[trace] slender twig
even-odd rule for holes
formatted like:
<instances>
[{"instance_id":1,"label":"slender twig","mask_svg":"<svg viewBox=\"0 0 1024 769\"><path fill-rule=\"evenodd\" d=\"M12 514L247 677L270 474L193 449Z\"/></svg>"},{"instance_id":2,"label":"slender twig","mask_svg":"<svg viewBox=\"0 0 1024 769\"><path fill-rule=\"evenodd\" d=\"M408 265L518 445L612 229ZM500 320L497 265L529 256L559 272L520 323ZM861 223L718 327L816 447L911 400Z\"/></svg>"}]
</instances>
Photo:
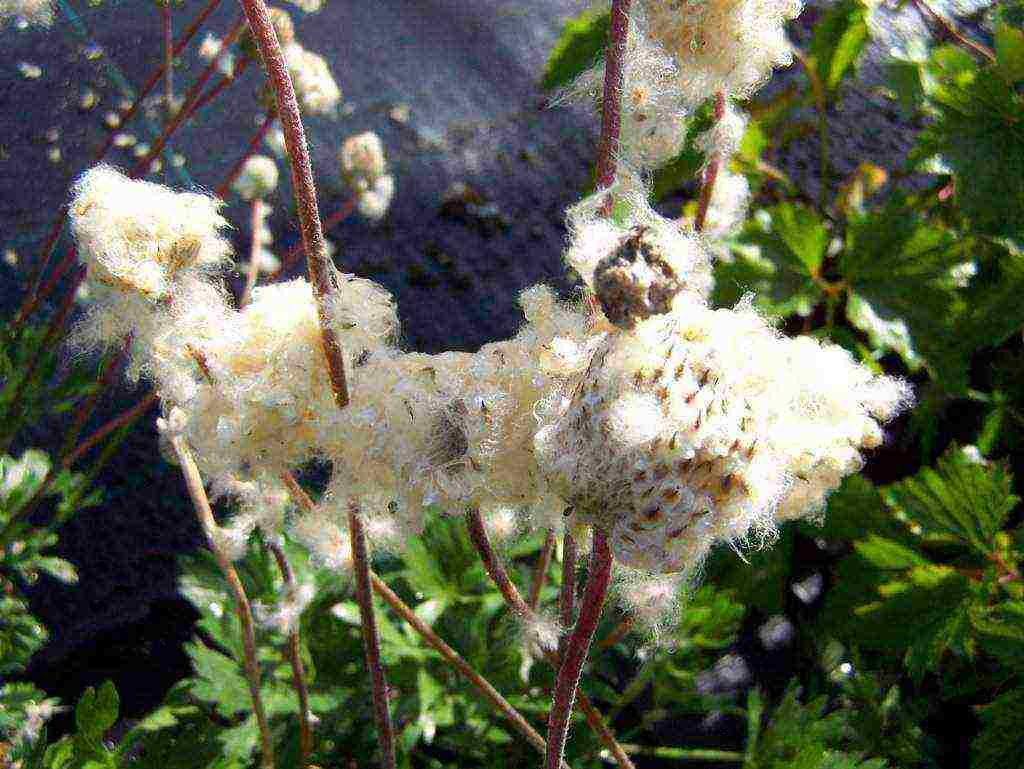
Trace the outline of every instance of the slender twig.
<instances>
[{"instance_id":1,"label":"slender twig","mask_svg":"<svg viewBox=\"0 0 1024 769\"><path fill-rule=\"evenodd\" d=\"M502 594L509 607L525 621L530 622L534 616L509 577L489 540L478 510L470 509L467 513L467 523L471 540L489 576ZM601 714L584 693L580 690L575 704L581 711L590 727L613 756L621 769L634 769L633 764L605 722ZM545 659L557 672L561 664L559 654L545 649L544 654Z\"/></svg>"},{"instance_id":2,"label":"slender twig","mask_svg":"<svg viewBox=\"0 0 1024 769\"><path fill-rule=\"evenodd\" d=\"M164 0L161 10L161 15L164 49L164 96L166 115L169 121L173 113L174 97L173 72L174 60L173 22L172 17L171 0Z\"/></svg>"},{"instance_id":3,"label":"slender twig","mask_svg":"<svg viewBox=\"0 0 1024 769\"><path fill-rule=\"evenodd\" d=\"M174 115L154 142L150 150L136 165L131 174L132 178L138 178L148 173L151 164L162 152L172 134L195 113L203 89L208 81L219 68L222 57L226 55L230 47L245 28L245 16L241 15L236 20L223 39L220 50L201 73L185 94L181 107Z\"/></svg>"},{"instance_id":4,"label":"slender twig","mask_svg":"<svg viewBox=\"0 0 1024 769\"><path fill-rule=\"evenodd\" d=\"M341 343L329 321L329 308L337 292L337 273L327 251L320 219L310 157L294 89L274 27L264 0L241 0L276 98L278 116L281 122L292 172L292 186L296 200L303 246L306 254L309 277L316 297L324 351L335 399L339 408L345 408L349 399Z\"/></svg>"},{"instance_id":5,"label":"slender twig","mask_svg":"<svg viewBox=\"0 0 1024 769\"><path fill-rule=\"evenodd\" d=\"M250 259L247 270L245 283L238 307L243 308L248 304L253 289L257 281L259 270L259 255L262 247L261 238L261 232L263 228L263 202L261 198L256 198L251 201L251 215L250 226L251 232Z\"/></svg>"},{"instance_id":6,"label":"slender twig","mask_svg":"<svg viewBox=\"0 0 1024 769\"><path fill-rule=\"evenodd\" d=\"M595 527L587 581L580 604L579 618L569 639L556 680L549 720L545 769L558 769L561 763L569 726L569 721L586 657L600 618L612 574L612 556L607 536Z\"/></svg>"},{"instance_id":7,"label":"slender twig","mask_svg":"<svg viewBox=\"0 0 1024 769\"><path fill-rule=\"evenodd\" d=\"M370 576L373 589L382 598L423 638L425 642L439 653L504 716L508 719L517 731L525 737L537 751L544 755L546 747L544 739L508 701L481 675L441 638L375 574L371 571Z\"/></svg>"},{"instance_id":8,"label":"slender twig","mask_svg":"<svg viewBox=\"0 0 1024 769\"><path fill-rule=\"evenodd\" d=\"M708 162L703 176L697 211L694 222L694 229L699 232L703 229L713 191L720 168L724 160L719 152L715 152ZM725 115L726 101L725 93L721 91L715 95L714 118L716 123L720 122Z\"/></svg>"},{"instance_id":9,"label":"slender twig","mask_svg":"<svg viewBox=\"0 0 1024 769\"><path fill-rule=\"evenodd\" d=\"M567 524L563 537L562 560L562 581L560 591L560 620L563 628L569 628L573 626L575 618L576 564L577 555L575 539ZM560 638L559 649L560 654L564 653L564 646L565 638Z\"/></svg>"},{"instance_id":10,"label":"slender twig","mask_svg":"<svg viewBox=\"0 0 1024 769\"><path fill-rule=\"evenodd\" d=\"M260 146L276 119L276 108L270 108L261 124L247 146L246 150L231 168L223 181L216 190L215 194L221 199L225 199L233 184L241 173L247 160L257 152Z\"/></svg>"},{"instance_id":11,"label":"slender twig","mask_svg":"<svg viewBox=\"0 0 1024 769\"><path fill-rule=\"evenodd\" d=\"M957 27L953 21L935 11L926 0L912 0L914 4L922 15L929 17L943 29L946 35L957 42L962 46L980 55L992 63L996 63L996 57L994 52L986 46L965 36Z\"/></svg>"},{"instance_id":12,"label":"slender twig","mask_svg":"<svg viewBox=\"0 0 1024 769\"><path fill-rule=\"evenodd\" d=\"M25 299L13 325L17 327L33 312L40 302L39 289L47 266L67 218L67 206L61 209L45 241L31 281L32 286ZM206 20L220 4L221 0L210 0L187 28L172 50L172 58L179 56L192 40ZM129 108L119 116L121 126L127 124L136 113L145 98L153 89L163 76L166 65L165 61L151 76L142 87ZM94 162L100 162L113 145L116 133L112 131L94 156Z\"/></svg>"},{"instance_id":13,"label":"slender twig","mask_svg":"<svg viewBox=\"0 0 1024 769\"><path fill-rule=\"evenodd\" d=\"M538 561L535 567L528 604L531 610L536 612L538 608L542 591L546 581L552 555L556 542L556 536L553 530L549 529Z\"/></svg>"},{"instance_id":14,"label":"slender twig","mask_svg":"<svg viewBox=\"0 0 1024 769\"><path fill-rule=\"evenodd\" d=\"M260 675L253 618L249 601L232 562L218 545L216 535L217 527L198 468L187 445L181 436L173 436L171 442L178 459L197 518L206 536L210 547L233 595L236 611L242 628L244 667L254 711L261 739L261 765L266 769L274 769L274 753L273 742L263 705L260 689Z\"/></svg>"},{"instance_id":15,"label":"slender twig","mask_svg":"<svg viewBox=\"0 0 1024 769\"><path fill-rule=\"evenodd\" d=\"M341 207L325 219L323 223L323 232L328 232L347 218L353 211L357 201L357 197L353 195L343 203ZM282 273L291 267L304 253L304 248L301 240L286 252L282 260L280 271Z\"/></svg>"},{"instance_id":16,"label":"slender twig","mask_svg":"<svg viewBox=\"0 0 1024 769\"><path fill-rule=\"evenodd\" d=\"M349 506L348 517L357 600L359 606L366 663L370 673L377 734L381 752L381 764L384 769L394 769L396 765L393 729L388 704L388 689L385 672L380 656L379 640L371 593L368 558L365 531L360 514L354 503Z\"/></svg>"},{"instance_id":17,"label":"slender twig","mask_svg":"<svg viewBox=\"0 0 1024 769\"><path fill-rule=\"evenodd\" d=\"M620 101L622 86L622 70L628 33L630 0L613 0L612 5L609 38L605 60L605 72L603 88L602 117L597 164L597 189L609 188L614 182L616 170L616 158L619 148L620 120ZM611 214L613 203L610 195L605 198L603 210L606 216Z\"/></svg>"},{"instance_id":18,"label":"slender twig","mask_svg":"<svg viewBox=\"0 0 1024 769\"><path fill-rule=\"evenodd\" d=\"M603 651L613 647L629 633L633 627L634 623L632 616L627 615L609 634L598 642L597 649Z\"/></svg>"},{"instance_id":19,"label":"slender twig","mask_svg":"<svg viewBox=\"0 0 1024 769\"><path fill-rule=\"evenodd\" d=\"M309 765L309 757L312 750L312 734L310 720L309 697L301 654L301 644L299 623L297 619L288 635L288 657L292 672L293 685L298 695L300 712L299 716L300 746L299 766L303 769ZM282 547L274 542L268 542L267 546L275 558L286 590L293 591L296 586L294 572Z\"/></svg>"},{"instance_id":20,"label":"slender twig","mask_svg":"<svg viewBox=\"0 0 1024 769\"><path fill-rule=\"evenodd\" d=\"M110 420L100 427L71 450L61 462L63 467L69 468L80 458L108 435L123 426L130 423L149 410L158 403L159 398L155 392L151 392L133 406Z\"/></svg>"},{"instance_id":21,"label":"slender twig","mask_svg":"<svg viewBox=\"0 0 1024 769\"><path fill-rule=\"evenodd\" d=\"M217 98L222 91L236 81L246 70L251 62L251 58L242 56L235 64L234 69L229 75L224 75L211 89L200 96L197 100L193 108L193 112L198 111Z\"/></svg>"}]
</instances>

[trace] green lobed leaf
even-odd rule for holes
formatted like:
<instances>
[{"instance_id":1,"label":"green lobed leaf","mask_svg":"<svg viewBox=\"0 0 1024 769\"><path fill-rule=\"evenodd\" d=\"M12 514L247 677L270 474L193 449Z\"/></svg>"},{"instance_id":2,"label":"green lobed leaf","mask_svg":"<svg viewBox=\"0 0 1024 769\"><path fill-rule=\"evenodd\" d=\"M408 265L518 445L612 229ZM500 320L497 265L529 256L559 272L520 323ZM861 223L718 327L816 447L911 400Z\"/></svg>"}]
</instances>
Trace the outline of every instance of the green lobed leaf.
<instances>
[{"instance_id":1,"label":"green lobed leaf","mask_svg":"<svg viewBox=\"0 0 1024 769\"><path fill-rule=\"evenodd\" d=\"M1024 688L1017 688L1001 695L991 703L980 710L980 716L983 724L981 732L971 745L971 769L1002 769L1019 763L1021 755L1024 754Z\"/></svg>"},{"instance_id":2,"label":"green lobed leaf","mask_svg":"<svg viewBox=\"0 0 1024 769\"><path fill-rule=\"evenodd\" d=\"M566 22L548 60L541 83L543 90L548 91L570 84L574 79L595 64L603 54L608 38L610 27L610 15L609 11L589 10Z\"/></svg>"},{"instance_id":3,"label":"green lobed leaf","mask_svg":"<svg viewBox=\"0 0 1024 769\"><path fill-rule=\"evenodd\" d=\"M819 79L829 91L835 91L845 77L852 73L855 65L869 38L865 5L859 0L842 0L828 8L821 18L816 21L809 51L814 60Z\"/></svg>"},{"instance_id":4,"label":"green lobed leaf","mask_svg":"<svg viewBox=\"0 0 1024 769\"><path fill-rule=\"evenodd\" d=\"M1011 83L1016 83L1024 79L1024 30L1012 26L1004 21L1000 21L996 26L995 35L995 52L999 71L1006 80Z\"/></svg>"},{"instance_id":5,"label":"green lobed leaf","mask_svg":"<svg viewBox=\"0 0 1024 769\"><path fill-rule=\"evenodd\" d=\"M1011 491L1012 478L999 463L981 464L954 445L937 461L935 469L925 467L915 476L887 487L886 496L894 508L919 524L925 533L954 537L985 557L995 551L994 536L999 532L1018 499Z\"/></svg>"}]
</instances>

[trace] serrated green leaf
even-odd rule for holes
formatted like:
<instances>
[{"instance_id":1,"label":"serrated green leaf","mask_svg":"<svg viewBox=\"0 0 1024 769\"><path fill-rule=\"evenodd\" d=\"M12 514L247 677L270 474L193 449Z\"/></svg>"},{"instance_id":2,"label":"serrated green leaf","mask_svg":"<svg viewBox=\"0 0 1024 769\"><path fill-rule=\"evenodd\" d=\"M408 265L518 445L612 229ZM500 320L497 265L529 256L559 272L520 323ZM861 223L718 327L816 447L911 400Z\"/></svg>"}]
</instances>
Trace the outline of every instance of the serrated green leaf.
<instances>
[{"instance_id":1,"label":"serrated green leaf","mask_svg":"<svg viewBox=\"0 0 1024 769\"><path fill-rule=\"evenodd\" d=\"M802 316L809 314L822 298L821 289L814 279L822 263L829 241L828 231L819 217L806 206L784 203L760 212L749 220L735 240L734 261L717 263L714 302L726 306L734 304L745 292L754 291L756 305L775 316L785 316L796 313Z\"/></svg>"},{"instance_id":2,"label":"serrated green leaf","mask_svg":"<svg viewBox=\"0 0 1024 769\"><path fill-rule=\"evenodd\" d=\"M236 661L199 643L192 642L185 645L186 651L192 662L195 675L190 688L195 697L216 706L218 712L227 717L249 710L252 705L247 682L242 674Z\"/></svg>"},{"instance_id":3,"label":"serrated green leaf","mask_svg":"<svg viewBox=\"0 0 1024 769\"><path fill-rule=\"evenodd\" d=\"M936 117L918 137L918 143L911 155L911 162L918 164L938 156L952 171L955 182L955 198L962 213L976 231L990 235L1020 239L1024 226L1024 108L1024 99L996 71L982 70L970 54L952 47L942 47L934 52L925 70L924 85L928 103Z\"/></svg>"},{"instance_id":4,"label":"serrated green leaf","mask_svg":"<svg viewBox=\"0 0 1024 769\"><path fill-rule=\"evenodd\" d=\"M997 24L995 34L995 50L999 71L1011 84L1024 80L1024 31L1001 21Z\"/></svg>"},{"instance_id":5,"label":"serrated green leaf","mask_svg":"<svg viewBox=\"0 0 1024 769\"><path fill-rule=\"evenodd\" d=\"M858 0L842 0L828 8L824 14L815 24L809 51L814 60L819 79L829 91L835 91L846 75L851 73L869 37L866 19L866 7Z\"/></svg>"},{"instance_id":6,"label":"serrated green leaf","mask_svg":"<svg viewBox=\"0 0 1024 769\"><path fill-rule=\"evenodd\" d=\"M1024 601L1014 600L1007 600L985 610L973 619L979 634L979 645L983 650L997 658L1004 665L1019 672L1024 672Z\"/></svg>"},{"instance_id":7,"label":"serrated green leaf","mask_svg":"<svg viewBox=\"0 0 1024 769\"><path fill-rule=\"evenodd\" d=\"M590 10L566 22L548 60L541 83L542 90L549 91L570 84L574 79L596 63L603 54L608 38L610 26L610 15L609 11Z\"/></svg>"},{"instance_id":8,"label":"serrated green leaf","mask_svg":"<svg viewBox=\"0 0 1024 769\"><path fill-rule=\"evenodd\" d=\"M929 561L914 550L891 540L872 534L867 539L855 543L855 550L859 555L879 569L888 570L899 570L928 565Z\"/></svg>"},{"instance_id":9,"label":"serrated green leaf","mask_svg":"<svg viewBox=\"0 0 1024 769\"><path fill-rule=\"evenodd\" d=\"M1011 477L1000 464L982 464L973 460L957 447L953 447L936 462L936 468L923 468L917 475L886 488L886 496L895 509L918 523L926 534L950 536L960 540L984 557L995 551L994 536L999 532L1018 499L1011 491Z\"/></svg>"},{"instance_id":10,"label":"serrated green leaf","mask_svg":"<svg viewBox=\"0 0 1024 769\"><path fill-rule=\"evenodd\" d=\"M1018 688L1002 695L979 711L983 726L981 732L971 745L971 769L1004 769L1018 762L1024 750L1024 688Z\"/></svg>"}]
</instances>

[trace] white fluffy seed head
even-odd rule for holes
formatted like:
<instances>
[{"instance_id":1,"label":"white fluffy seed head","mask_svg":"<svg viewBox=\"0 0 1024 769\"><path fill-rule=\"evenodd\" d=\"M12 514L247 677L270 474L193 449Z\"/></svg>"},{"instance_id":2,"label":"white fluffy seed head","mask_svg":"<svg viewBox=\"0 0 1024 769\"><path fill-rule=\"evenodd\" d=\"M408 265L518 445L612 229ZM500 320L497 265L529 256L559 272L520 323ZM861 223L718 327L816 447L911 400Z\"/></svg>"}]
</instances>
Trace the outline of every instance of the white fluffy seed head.
<instances>
[{"instance_id":1,"label":"white fluffy seed head","mask_svg":"<svg viewBox=\"0 0 1024 769\"><path fill-rule=\"evenodd\" d=\"M183 273L208 272L226 261L231 251L230 244L219 234L228 224L219 212L222 202L212 197L196 193L176 192L157 184L128 178L110 166L98 165L86 172L75 184L69 214L72 230L77 242L79 259L87 268L87 280L123 291L135 292L150 300L161 300L167 295L174 281Z\"/></svg>"},{"instance_id":2,"label":"white fluffy seed head","mask_svg":"<svg viewBox=\"0 0 1024 769\"><path fill-rule=\"evenodd\" d=\"M333 77L328 63L323 57L304 48L297 41L283 46L284 55L299 103L305 113L315 115L322 115L334 112L341 99L341 91Z\"/></svg>"},{"instance_id":3,"label":"white fluffy seed head","mask_svg":"<svg viewBox=\"0 0 1024 769\"><path fill-rule=\"evenodd\" d=\"M797 17L802 7L800 0L698 0L694 2L663 2L659 0L644 0L648 34L674 58L679 72L678 87L681 94L694 108L711 94L722 91L738 98L746 98L768 79L774 67L787 66L792 60L792 50L784 29L785 21Z\"/></svg>"},{"instance_id":4,"label":"white fluffy seed head","mask_svg":"<svg viewBox=\"0 0 1024 769\"><path fill-rule=\"evenodd\" d=\"M860 450L878 444L879 424L909 402L909 387L898 380L875 376L843 350L806 337L782 338L746 301L733 310L712 310L698 300L675 304L671 313L653 316L631 330L610 333L595 351L585 372L567 383L562 405L543 414L535 440L538 461L556 491L574 507L577 518L609 530L618 561L643 571L693 573L714 543L769 538L778 521L817 514L828 492L861 464Z\"/></svg>"},{"instance_id":5,"label":"white fluffy seed head","mask_svg":"<svg viewBox=\"0 0 1024 769\"><path fill-rule=\"evenodd\" d=\"M269 196L276 188L279 176L276 162L271 158L264 155L254 155L246 160L238 177L232 187L244 200L252 200Z\"/></svg>"},{"instance_id":6,"label":"white fluffy seed head","mask_svg":"<svg viewBox=\"0 0 1024 769\"><path fill-rule=\"evenodd\" d=\"M0 0L0 26L12 19L27 26L50 27L54 19L53 0Z\"/></svg>"}]
</instances>

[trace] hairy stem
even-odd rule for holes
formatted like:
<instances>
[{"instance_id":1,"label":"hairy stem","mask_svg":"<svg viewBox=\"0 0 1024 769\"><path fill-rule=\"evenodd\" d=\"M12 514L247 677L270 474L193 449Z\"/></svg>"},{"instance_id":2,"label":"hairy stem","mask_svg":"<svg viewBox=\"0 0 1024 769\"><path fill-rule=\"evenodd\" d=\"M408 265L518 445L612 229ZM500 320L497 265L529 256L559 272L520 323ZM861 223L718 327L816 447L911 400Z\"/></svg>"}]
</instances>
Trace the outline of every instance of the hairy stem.
<instances>
[{"instance_id":1,"label":"hairy stem","mask_svg":"<svg viewBox=\"0 0 1024 769\"><path fill-rule=\"evenodd\" d=\"M698 232L703 230L711 198L720 168L725 159L717 151L709 160L703 176L697 211L694 223L694 229ZM723 119L726 106L726 97L724 92L718 92L715 97L714 118L716 123Z\"/></svg>"},{"instance_id":2,"label":"hairy stem","mask_svg":"<svg viewBox=\"0 0 1024 769\"><path fill-rule=\"evenodd\" d=\"M626 636L633 627L634 621L632 617L627 615L609 634L598 642L597 647L601 651L606 650L614 646Z\"/></svg>"},{"instance_id":3,"label":"hairy stem","mask_svg":"<svg viewBox=\"0 0 1024 769\"><path fill-rule=\"evenodd\" d=\"M548 529L545 540L538 562L535 567L528 604L532 611L536 612L539 605L541 593L545 585L553 551L556 543L556 536L553 530Z\"/></svg>"},{"instance_id":4,"label":"hairy stem","mask_svg":"<svg viewBox=\"0 0 1024 769\"><path fill-rule=\"evenodd\" d=\"M261 766L265 769L274 769L274 752L273 743L263 705L260 689L260 675L253 618L249 601L232 562L218 546L215 534L217 527L198 468L187 445L181 436L174 436L171 442L180 464L195 514L206 536L211 549L232 593L243 636L244 667L261 741Z\"/></svg>"},{"instance_id":5,"label":"hairy stem","mask_svg":"<svg viewBox=\"0 0 1024 769\"><path fill-rule=\"evenodd\" d=\"M352 503L348 511L348 521L350 533L357 602L359 606L366 663L371 679L375 719L381 752L382 768L393 769L396 765L394 735L388 704L388 690L385 672L380 656L379 640L373 607L365 532L359 511Z\"/></svg>"},{"instance_id":6,"label":"hairy stem","mask_svg":"<svg viewBox=\"0 0 1024 769\"><path fill-rule=\"evenodd\" d=\"M597 189L609 188L614 182L616 170L616 158L619 148L620 120L620 104L622 85L622 69L628 31L630 0L613 0L611 10L611 20L607 50L605 60L605 74L603 88L601 131L599 142L597 164ZM609 194L604 203L605 216L610 215L613 203Z\"/></svg>"},{"instance_id":7,"label":"hairy stem","mask_svg":"<svg viewBox=\"0 0 1024 769\"><path fill-rule=\"evenodd\" d=\"M996 63L996 57L994 52L986 46L965 36L951 20L935 11L926 0L912 0L914 4L921 14L930 18L941 27L947 36L962 46L986 59L992 63Z\"/></svg>"},{"instance_id":8,"label":"hairy stem","mask_svg":"<svg viewBox=\"0 0 1024 769\"><path fill-rule=\"evenodd\" d=\"M323 232L328 232L347 218L351 214L355 207L357 199L354 195L343 203L341 207L329 216L323 222ZM301 240L287 251L281 261L281 271L282 273L291 267L304 253L304 246Z\"/></svg>"},{"instance_id":9,"label":"hairy stem","mask_svg":"<svg viewBox=\"0 0 1024 769\"><path fill-rule=\"evenodd\" d=\"M545 763L546 769L558 769L561 763L568 731L570 717L586 657L600 618L612 574L612 554L606 535L598 529L594 529L592 550L587 581L580 605L579 617L568 641L557 676L549 718L547 748Z\"/></svg>"},{"instance_id":10,"label":"hairy stem","mask_svg":"<svg viewBox=\"0 0 1024 769\"><path fill-rule=\"evenodd\" d=\"M161 22L163 35L164 53L164 103L167 119L170 120L173 114L174 94L173 74L174 58L173 24L171 4L171 0L166 0L161 7Z\"/></svg>"},{"instance_id":11,"label":"hairy stem","mask_svg":"<svg viewBox=\"0 0 1024 769\"><path fill-rule=\"evenodd\" d=\"M382 598L423 638L425 642L439 653L503 715L507 718L514 728L541 754L545 753L546 747L544 739L508 701L481 675L475 670L453 649L441 638L375 574L371 571L370 576L373 589Z\"/></svg>"},{"instance_id":12,"label":"hairy stem","mask_svg":"<svg viewBox=\"0 0 1024 769\"><path fill-rule=\"evenodd\" d=\"M251 232L250 259L247 271L245 285L239 303L239 308L243 308L248 304L253 289L257 281L259 270L259 262L258 257L262 246L261 239L261 234L263 218L263 208L264 204L261 199L257 198L251 201L251 211L250 228Z\"/></svg>"},{"instance_id":13,"label":"hairy stem","mask_svg":"<svg viewBox=\"0 0 1024 769\"><path fill-rule=\"evenodd\" d=\"M489 576L502 594L509 607L525 621L529 622L535 617L508 575L489 540L478 510L470 509L467 513L467 524L471 540ZM634 766L609 728L600 713L583 692L579 692L575 705L580 709L590 727L613 756L621 769L634 769ZM557 671L561 665L559 653L548 650L544 650L545 660ZM572 561L576 561L574 551Z\"/></svg>"},{"instance_id":14,"label":"hairy stem","mask_svg":"<svg viewBox=\"0 0 1024 769\"><path fill-rule=\"evenodd\" d=\"M277 110L282 127L292 172L292 184L296 200L303 246L306 254L309 277L316 297L324 351L336 402L343 409L349 400L341 343L329 322L329 308L337 293L337 278L333 263L328 255L320 220L310 158L295 92L280 45L264 0L241 0L276 98Z\"/></svg>"},{"instance_id":15,"label":"hairy stem","mask_svg":"<svg viewBox=\"0 0 1024 769\"><path fill-rule=\"evenodd\" d=\"M562 580L560 592L560 620L563 628L571 628L575 620L576 562L577 556L575 538L567 525L563 537L562 570ZM564 647L565 637L560 639L559 648L560 654L564 654Z\"/></svg>"},{"instance_id":16,"label":"hairy stem","mask_svg":"<svg viewBox=\"0 0 1024 769\"><path fill-rule=\"evenodd\" d=\"M309 765L309 757L312 750L312 734L310 720L309 697L301 654L300 629L297 621L288 636L288 657L292 672L293 685L298 695L299 705L300 752L299 757L299 766L304 769ZM276 543L268 543L268 547L273 555L281 573L286 590L294 590L296 585L293 570L282 547Z\"/></svg>"}]
</instances>

